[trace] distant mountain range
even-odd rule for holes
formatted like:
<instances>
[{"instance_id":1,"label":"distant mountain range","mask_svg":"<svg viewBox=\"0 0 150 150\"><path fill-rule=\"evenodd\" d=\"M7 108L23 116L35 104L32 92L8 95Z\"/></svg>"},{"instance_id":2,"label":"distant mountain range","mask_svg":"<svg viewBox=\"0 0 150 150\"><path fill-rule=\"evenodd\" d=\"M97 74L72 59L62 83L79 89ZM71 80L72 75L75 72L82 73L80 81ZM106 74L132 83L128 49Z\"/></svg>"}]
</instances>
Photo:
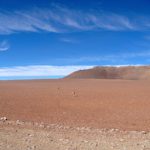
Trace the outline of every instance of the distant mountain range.
<instances>
[{"instance_id":1,"label":"distant mountain range","mask_svg":"<svg viewBox=\"0 0 150 150\"><path fill-rule=\"evenodd\" d=\"M146 79L150 79L150 66L129 66L115 67L111 67L99 66L91 69L81 70L74 72L71 74L65 77L65 78L69 78L84 79L126 79L133 80Z\"/></svg>"}]
</instances>

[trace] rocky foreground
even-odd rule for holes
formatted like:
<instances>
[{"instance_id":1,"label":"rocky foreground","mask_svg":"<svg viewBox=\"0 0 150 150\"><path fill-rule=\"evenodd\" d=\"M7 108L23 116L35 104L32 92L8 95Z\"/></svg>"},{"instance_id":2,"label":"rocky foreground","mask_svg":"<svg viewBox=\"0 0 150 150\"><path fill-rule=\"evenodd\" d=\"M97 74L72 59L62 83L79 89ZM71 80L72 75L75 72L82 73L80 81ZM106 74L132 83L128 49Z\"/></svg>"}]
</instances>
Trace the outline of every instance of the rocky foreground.
<instances>
[{"instance_id":1,"label":"rocky foreground","mask_svg":"<svg viewBox=\"0 0 150 150\"><path fill-rule=\"evenodd\" d=\"M74 127L64 126L56 124L47 124L41 123L25 122L17 120L18 121L9 121L5 118L2 118L0 122L0 150L112 150L110 149L119 150L150 150L150 132L142 131L121 131L117 129L99 129L84 127Z\"/></svg>"}]
</instances>

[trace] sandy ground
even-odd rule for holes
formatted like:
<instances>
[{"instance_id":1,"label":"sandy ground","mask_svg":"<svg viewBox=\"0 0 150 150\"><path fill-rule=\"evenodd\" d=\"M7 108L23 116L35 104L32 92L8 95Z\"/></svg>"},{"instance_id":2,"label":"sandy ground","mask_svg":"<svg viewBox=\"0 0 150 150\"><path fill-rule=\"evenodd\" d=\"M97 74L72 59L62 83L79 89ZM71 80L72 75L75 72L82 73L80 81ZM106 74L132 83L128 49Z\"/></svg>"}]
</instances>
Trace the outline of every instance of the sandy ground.
<instances>
[{"instance_id":1,"label":"sandy ground","mask_svg":"<svg viewBox=\"0 0 150 150\"><path fill-rule=\"evenodd\" d=\"M62 149L74 150L79 149L98 149L102 150L117 149L141 149L146 150L150 149L150 133L149 135L150 127L150 117L149 113L150 107L150 81L146 80L113 80L85 79L83 80L79 79L75 80L68 79L64 80L46 80L24 81L0 81L0 117L7 117L8 121L10 120L14 121L19 120L29 122L44 124L54 124L56 128L44 129L38 129L34 127L28 127L25 126L21 127L17 125L9 125L6 123L0 125L0 150L8 149L9 150L32 149ZM25 140L28 133L36 134L31 139L29 143ZM55 139L50 142L51 138L50 139L45 136L48 134ZM85 128L90 128L90 131L81 131ZM64 127L69 126L69 129L63 129L58 126ZM65 143L65 139L67 139L67 146L61 146ZM74 130L74 128L81 129L80 131ZM119 130L119 132L113 131L115 129ZM146 133L140 131L146 131ZM43 148L39 144L43 145Z\"/></svg>"},{"instance_id":2,"label":"sandy ground","mask_svg":"<svg viewBox=\"0 0 150 150\"><path fill-rule=\"evenodd\" d=\"M105 129L98 129L83 127L82 128L78 127L75 128L67 126L63 126L56 124L51 124L47 125L35 123L28 123L16 121L17 122L10 122L9 120L9 126L7 121L7 123L1 123L0 126L0 150L150 150L150 132L141 131L120 131L116 129L109 129L111 130Z\"/></svg>"},{"instance_id":3,"label":"sandy ground","mask_svg":"<svg viewBox=\"0 0 150 150\"><path fill-rule=\"evenodd\" d=\"M36 81L0 81L0 116L5 116L11 120L17 120L42 122L51 123L57 123L67 125L86 126L90 126L98 128L115 128L129 130L150 130L150 117L149 113L150 109L150 81L126 80L42 80Z\"/></svg>"}]
</instances>

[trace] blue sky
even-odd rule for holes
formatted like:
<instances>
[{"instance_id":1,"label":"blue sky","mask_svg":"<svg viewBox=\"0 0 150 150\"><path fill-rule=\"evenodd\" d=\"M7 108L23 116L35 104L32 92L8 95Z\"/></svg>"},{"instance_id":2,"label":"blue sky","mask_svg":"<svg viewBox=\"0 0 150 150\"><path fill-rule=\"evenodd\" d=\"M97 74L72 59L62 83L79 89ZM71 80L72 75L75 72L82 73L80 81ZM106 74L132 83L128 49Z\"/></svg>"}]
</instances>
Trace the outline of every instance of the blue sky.
<instances>
[{"instance_id":1,"label":"blue sky","mask_svg":"<svg viewBox=\"0 0 150 150\"><path fill-rule=\"evenodd\" d=\"M150 64L150 0L117 0L113 1L107 0L70 0L11 0L1 0L0 3L0 78L3 79L10 77L11 78L23 76L29 76L33 78L33 76L43 77L44 76L63 76L79 69L89 68L93 66L102 65L146 65Z\"/></svg>"}]
</instances>

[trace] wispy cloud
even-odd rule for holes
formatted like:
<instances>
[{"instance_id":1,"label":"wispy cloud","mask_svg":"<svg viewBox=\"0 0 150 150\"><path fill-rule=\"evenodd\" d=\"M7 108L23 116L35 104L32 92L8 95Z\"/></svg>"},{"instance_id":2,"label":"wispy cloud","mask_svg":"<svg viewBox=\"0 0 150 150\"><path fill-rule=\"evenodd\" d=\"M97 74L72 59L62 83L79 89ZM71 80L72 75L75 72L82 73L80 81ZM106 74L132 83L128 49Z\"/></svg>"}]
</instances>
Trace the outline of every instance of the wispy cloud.
<instances>
[{"instance_id":1,"label":"wispy cloud","mask_svg":"<svg viewBox=\"0 0 150 150\"><path fill-rule=\"evenodd\" d=\"M145 36L144 39L149 40L150 40L150 36Z\"/></svg>"},{"instance_id":2,"label":"wispy cloud","mask_svg":"<svg viewBox=\"0 0 150 150\"><path fill-rule=\"evenodd\" d=\"M94 11L96 12L69 9L69 8L57 6L53 6L48 9L35 8L31 10L19 11L7 12L9 11L0 11L0 34L10 34L18 32L39 32L41 31L58 33L67 32L81 31L94 30L107 30L116 31L125 30L129 30L134 31L132 30L150 29L149 23L150 25L149 17L144 17L140 20L138 16L132 17L125 16L123 15L110 12L102 12Z\"/></svg>"},{"instance_id":3,"label":"wispy cloud","mask_svg":"<svg viewBox=\"0 0 150 150\"><path fill-rule=\"evenodd\" d=\"M1 42L0 43L0 51L2 52L3 51L7 51L9 49L9 45L7 41L3 41Z\"/></svg>"},{"instance_id":4,"label":"wispy cloud","mask_svg":"<svg viewBox=\"0 0 150 150\"><path fill-rule=\"evenodd\" d=\"M0 68L0 77L4 77L19 76L64 76L69 74L77 70L92 68L94 66L55 66L41 65L38 65L34 66L20 66L10 67Z\"/></svg>"},{"instance_id":5,"label":"wispy cloud","mask_svg":"<svg viewBox=\"0 0 150 150\"><path fill-rule=\"evenodd\" d=\"M144 58L148 60L150 56L150 50L148 51L135 52L125 53L120 53L107 55L91 56L78 57L74 58L76 57L70 58L60 58L59 60L59 58L56 60L61 61L68 63L81 63L86 62L91 63L95 62L95 63L99 62L97 63L107 62L108 64L113 63L127 62L132 59L136 58L137 59Z\"/></svg>"},{"instance_id":6,"label":"wispy cloud","mask_svg":"<svg viewBox=\"0 0 150 150\"><path fill-rule=\"evenodd\" d=\"M80 42L72 38L63 38L65 37L59 39L59 40L66 43L77 43Z\"/></svg>"}]
</instances>

